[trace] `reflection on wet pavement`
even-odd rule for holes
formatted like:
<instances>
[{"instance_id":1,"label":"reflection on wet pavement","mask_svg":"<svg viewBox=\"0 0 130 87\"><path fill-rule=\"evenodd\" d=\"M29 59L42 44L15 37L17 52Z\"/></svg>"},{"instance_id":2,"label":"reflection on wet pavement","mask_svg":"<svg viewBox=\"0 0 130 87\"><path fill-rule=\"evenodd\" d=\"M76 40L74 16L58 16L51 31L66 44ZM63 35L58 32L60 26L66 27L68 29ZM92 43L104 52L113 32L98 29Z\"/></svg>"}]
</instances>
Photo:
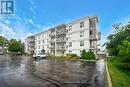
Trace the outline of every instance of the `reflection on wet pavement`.
<instances>
[{"instance_id":1,"label":"reflection on wet pavement","mask_svg":"<svg viewBox=\"0 0 130 87\"><path fill-rule=\"evenodd\" d=\"M105 87L104 72L104 61L102 60L94 61L78 60L74 60L56 59L50 59L34 60L33 58L25 56L10 56L6 55L4 56L0 55L0 87Z\"/></svg>"}]
</instances>

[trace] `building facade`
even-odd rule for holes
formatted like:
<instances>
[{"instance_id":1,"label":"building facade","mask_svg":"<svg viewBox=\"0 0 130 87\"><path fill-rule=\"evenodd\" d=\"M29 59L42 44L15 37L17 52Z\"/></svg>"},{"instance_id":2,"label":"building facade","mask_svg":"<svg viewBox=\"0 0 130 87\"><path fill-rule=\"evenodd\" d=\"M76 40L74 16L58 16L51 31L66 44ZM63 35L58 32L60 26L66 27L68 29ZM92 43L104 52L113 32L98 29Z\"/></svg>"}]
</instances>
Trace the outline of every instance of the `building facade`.
<instances>
[{"instance_id":1,"label":"building facade","mask_svg":"<svg viewBox=\"0 0 130 87\"><path fill-rule=\"evenodd\" d=\"M98 18L95 16L88 16L77 20L75 20L67 24L62 24L51 28L43 32L39 33L35 35L35 47L34 51L35 53L39 53L43 50L45 50L46 53L49 53L55 55L64 55L68 53L74 53L80 55L81 51L85 49L86 51L90 51L90 50L96 53L97 53L98 49L98 42L100 41L100 37L101 33L99 33L98 28Z\"/></svg>"},{"instance_id":2,"label":"building facade","mask_svg":"<svg viewBox=\"0 0 130 87\"><path fill-rule=\"evenodd\" d=\"M29 54L33 54L34 52L34 45L35 47L34 43L35 39L34 41L34 36L30 36L26 38L25 41L25 53Z\"/></svg>"},{"instance_id":3,"label":"building facade","mask_svg":"<svg viewBox=\"0 0 130 87\"><path fill-rule=\"evenodd\" d=\"M50 31L48 29L47 31L41 32L37 34L35 34L35 42L34 53L36 54L40 53L44 50L46 53L50 53L50 49L49 48L50 46L49 42L50 38L49 35Z\"/></svg>"}]
</instances>

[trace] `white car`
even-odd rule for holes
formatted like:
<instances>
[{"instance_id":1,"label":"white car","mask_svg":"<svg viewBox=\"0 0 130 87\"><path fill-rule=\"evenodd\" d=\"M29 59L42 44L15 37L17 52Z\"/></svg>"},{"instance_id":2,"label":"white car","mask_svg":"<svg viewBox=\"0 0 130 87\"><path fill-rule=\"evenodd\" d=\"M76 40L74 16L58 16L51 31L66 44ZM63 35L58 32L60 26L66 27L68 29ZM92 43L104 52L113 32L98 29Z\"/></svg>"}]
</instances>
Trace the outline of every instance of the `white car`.
<instances>
[{"instance_id":1,"label":"white car","mask_svg":"<svg viewBox=\"0 0 130 87\"><path fill-rule=\"evenodd\" d=\"M44 53L37 53L39 54L34 54L33 57L36 58L46 58L47 56L47 54L46 53L42 54Z\"/></svg>"}]
</instances>

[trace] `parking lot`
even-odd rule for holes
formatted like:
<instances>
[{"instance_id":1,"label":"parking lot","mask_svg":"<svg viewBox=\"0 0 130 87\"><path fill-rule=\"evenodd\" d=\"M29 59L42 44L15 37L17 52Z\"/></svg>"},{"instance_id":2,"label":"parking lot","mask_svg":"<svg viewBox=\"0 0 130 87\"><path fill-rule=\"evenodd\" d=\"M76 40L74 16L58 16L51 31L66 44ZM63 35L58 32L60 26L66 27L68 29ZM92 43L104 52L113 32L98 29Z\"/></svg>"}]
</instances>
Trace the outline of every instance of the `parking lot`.
<instances>
[{"instance_id":1,"label":"parking lot","mask_svg":"<svg viewBox=\"0 0 130 87\"><path fill-rule=\"evenodd\" d=\"M75 60L57 59L43 59L35 60L32 58L28 56L18 56L0 55L0 87L105 87L104 72L104 61L102 60L93 61L79 60Z\"/></svg>"}]
</instances>

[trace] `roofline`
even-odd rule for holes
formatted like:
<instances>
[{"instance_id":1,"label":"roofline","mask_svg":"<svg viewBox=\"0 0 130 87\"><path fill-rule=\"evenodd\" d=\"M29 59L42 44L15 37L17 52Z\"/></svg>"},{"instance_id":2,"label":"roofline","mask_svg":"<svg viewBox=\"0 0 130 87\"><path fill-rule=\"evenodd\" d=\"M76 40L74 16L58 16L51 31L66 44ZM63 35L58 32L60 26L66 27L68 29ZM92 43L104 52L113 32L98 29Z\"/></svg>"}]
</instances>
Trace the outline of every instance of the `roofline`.
<instances>
[{"instance_id":1,"label":"roofline","mask_svg":"<svg viewBox=\"0 0 130 87\"><path fill-rule=\"evenodd\" d=\"M66 23L66 25L69 25L83 20L83 19L87 19L96 18L98 23L98 17L96 16L85 16L80 18L74 19L70 22Z\"/></svg>"},{"instance_id":2,"label":"roofline","mask_svg":"<svg viewBox=\"0 0 130 87\"><path fill-rule=\"evenodd\" d=\"M34 36L41 34L53 29L58 27L61 26L65 25L65 26L75 23L84 19L87 19L96 18L98 23L98 17L96 16L85 16L80 18L75 19L74 18L71 22L59 24L51 27L52 28L49 28L41 32L34 34Z\"/></svg>"}]
</instances>

